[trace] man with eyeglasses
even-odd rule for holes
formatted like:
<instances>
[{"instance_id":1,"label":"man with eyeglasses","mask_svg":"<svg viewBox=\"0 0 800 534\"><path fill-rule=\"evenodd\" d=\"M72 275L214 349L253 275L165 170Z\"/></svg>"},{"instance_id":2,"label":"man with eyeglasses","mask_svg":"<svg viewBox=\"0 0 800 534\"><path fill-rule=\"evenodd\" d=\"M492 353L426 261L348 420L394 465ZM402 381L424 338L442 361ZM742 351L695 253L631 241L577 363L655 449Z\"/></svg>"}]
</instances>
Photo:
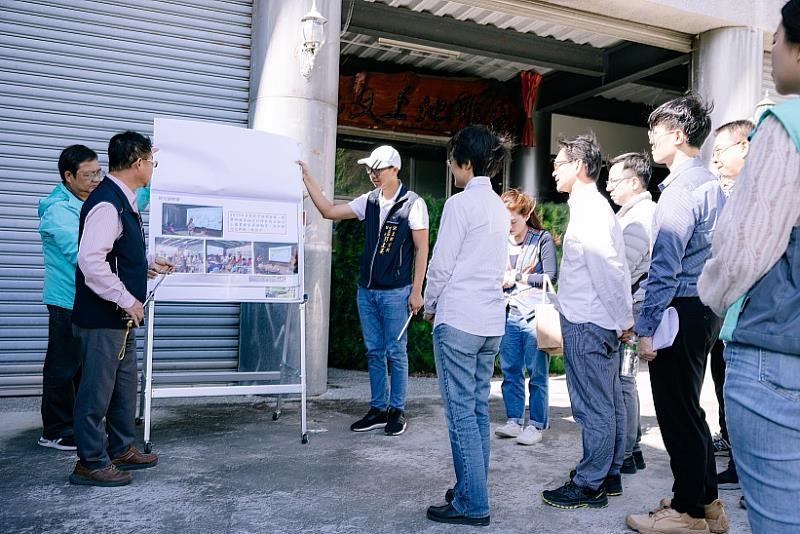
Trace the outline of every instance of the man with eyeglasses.
<instances>
[{"instance_id":1,"label":"man with eyeglasses","mask_svg":"<svg viewBox=\"0 0 800 534\"><path fill-rule=\"evenodd\" d=\"M364 249L361 255L357 299L360 320L367 353L371 392L370 408L365 416L351 425L351 431L362 432L383 428L386 435L401 435L406 429L405 407L408 373L406 322L410 314L416 314L423 305L422 288L428 257L428 212L424 200L405 186L397 177L401 167L401 157L394 147L384 145L373 150L369 157L357 160L364 167L375 189L345 204L335 205L327 199L304 162L298 162L302 169L304 183L313 202L324 218L332 220L353 219L366 220ZM389 364L390 379L387 396L387 359Z\"/></svg>"},{"instance_id":2,"label":"man with eyeglasses","mask_svg":"<svg viewBox=\"0 0 800 534\"><path fill-rule=\"evenodd\" d=\"M62 151L57 162L61 181L46 198L40 198L38 212L40 220L39 226L45 267L42 299L48 310L48 342L43 369L41 413L43 425L43 432L37 443L41 446L61 450L76 451L73 427L73 412L76 394L80 379L80 357L77 340L72 334L72 312L75 293L75 272L77 261L79 215L83 203L100 182L102 174L97 154L86 146L73 144Z\"/></svg>"},{"instance_id":3,"label":"man with eyeglasses","mask_svg":"<svg viewBox=\"0 0 800 534\"><path fill-rule=\"evenodd\" d=\"M134 447L137 374L134 324L137 328L143 320L149 269L164 274L171 272L173 265L159 257L148 266L144 233L134 191L147 185L157 164L153 159L153 148L149 138L135 132L128 131L112 137L108 145L109 173L88 197L81 208L75 281L75 301L72 317L74 334L79 339L82 364L82 377L75 404L74 417L75 440L79 459L69 480L72 484L99 486L121 486L131 483L131 471L155 466L158 460L156 454L144 454Z\"/></svg>"},{"instance_id":4,"label":"man with eyeglasses","mask_svg":"<svg viewBox=\"0 0 800 534\"><path fill-rule=\"evenodd\" d=\"M635 324L639 356L649 362L649 373L655 409L674 479L673 497L661 500L652 512L627 516L628 527L641 532L662 533L723 532L727 530L727 518L718 494L712 438L700 402L700 393L705 372L707 356L720 330L721 320L698 298L697 281L710 252L711 239L725 198L715 177L705 167L700 158L700 148L711 130L710 109L699 97L691 94L668 101L649 115L649 137L653 160L668 166L670 173L659 186L662 192L654 217L652 258L645 289L645 297ZM653 336L667 307L675 307L679 318L679 329L672 345L657 352L653 349Z\"/></svg>"},{"instance_id":5,"label":"man with eyeglasses","mask_svg":"<svg viewBox=\"0 0 800 534\"><path fill-rule=\"evenodd\" d=\"M633 301L633 318L638 315L644 296L644 285L650 265L652 236L652 223L656 205L647 189L651 177L652 171L649 157L645 154L635 153L625 153L612 159L606 189L610 194L611 200L621 208L616 215L622 229L628 267L631 277L631 290ZM640 446L641 431L637 385L635 376L628 376L620 374L626 415L625 450L623 463L620 471L624 474L633 474L646 466Z\"/></svg>"},{"instance_id":6,"label":"man with eyeglasses","mask_svg":"<svg viewBox=\"0 0 800 534\"><path fill-rule=\"evenodd\" d=\"M712 164L716 167L721 188L726 197L730 195L745 161L749 148L748 136L755 126L750 120L743 119L726 123L716 129L712 155ZM717 339L711 351L710 366L719 408L719 416L720 434L714 438L713 442L715 455L722 456L729 455L728 467L717 475L719 489L733 490L740 487L734 459L732 454L725 416L725 408L723 391L726 365L723 357L724 341Z\"/></svg>"},{"instance_id":7,"label":"man with eyeglasses","mask_svg":"<svg viewBox=\"0 0 800 534\"><path fill-rule=\"evenodd\" d=\"M569 193L569 221L563 240L563 248L556 305L559 311L563 342L566 379L574 419L581 427L583 450L582 458L570 475L570 480L561 487L542 492L543 502L561 509L600 508L607 506L609 497L622 495L623 490L620 472L624 454L624 404L620 375L620 340L626 340L633 325L630 275L625 262L625 248L621 227L606 199L598 191L597 183L602 167L601 150L593 133L560 140L560 150L554 162L553 174L558 192Z\"/></svg>"}]
</instances>

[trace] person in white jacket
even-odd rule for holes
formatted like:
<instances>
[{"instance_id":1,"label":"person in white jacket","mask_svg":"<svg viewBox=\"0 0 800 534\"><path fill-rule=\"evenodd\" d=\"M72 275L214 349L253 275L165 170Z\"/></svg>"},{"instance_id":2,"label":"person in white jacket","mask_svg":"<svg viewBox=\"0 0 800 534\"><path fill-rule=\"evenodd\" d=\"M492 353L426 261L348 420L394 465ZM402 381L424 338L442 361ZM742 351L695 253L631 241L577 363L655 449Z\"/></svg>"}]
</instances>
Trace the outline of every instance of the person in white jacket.
<instances>
[{"instance_id":1,"label":"person in white jacket","mask_svg":"<svg viewBox=\"0 0 800 534\"><path fill-rule=\"evenodd\" d=\"M656 205L647 189L652 172L650 160L646 154L636 153L624 153L612 159L606 189L614 203L621 207L616 215L623 232L627 264L631 277L634 319L638 314L639 308L644 297L643 283L647 276L650 265L652 241L652 226ZM633 474L646 467L640 446L641 432L638 391L635 377L620 375L626 414L625 450L621 473L626 474Z\"/></svg>"}]
</instances>

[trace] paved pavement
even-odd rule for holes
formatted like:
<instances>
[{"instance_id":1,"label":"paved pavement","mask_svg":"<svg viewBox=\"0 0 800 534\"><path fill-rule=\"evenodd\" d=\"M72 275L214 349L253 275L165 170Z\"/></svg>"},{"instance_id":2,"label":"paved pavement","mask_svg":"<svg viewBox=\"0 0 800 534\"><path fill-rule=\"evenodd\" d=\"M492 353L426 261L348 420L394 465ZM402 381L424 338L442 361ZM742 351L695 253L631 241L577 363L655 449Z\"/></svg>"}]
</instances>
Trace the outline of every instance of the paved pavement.
<instances>
[{"instance_id":1,"label":"paved pavement","mask_svg":"<svg viewBox=\"0 0 800 534\"><path fill-rule=\"evenodd\" d=\"M353 434L347 427L367 410L368 380L366 373L331 370L329 392L309 401L310 444L300 445L298 401L285 403L282 418L271 421L274 398L236 397L205 399L155 399L153 441L161 462L156 468L134 473L134 484L121 488L72 487L66 480L75 463L74 454L37 447L40 430L38 398L0 399L0 533L258 533L434 533L478 531L475 527L441 526L425 519L426 506L443 503L443 493L454 482L449 445L435 379L427 377L412 378L409 387L409 428L403 436L388 437L379 432ZM479 532L528 533L626 533L625 514L650 509L671 492L671 477L650 396L647 370L639 376L642 405L643 441L647 469L624 478L624 496L611 498L607 509L563 511L542 504L540 491L560 485L581 456L579 431L571 416L564 377L551 378L551 427L542 443L528 448L493 437L490 473L491 526ZM749 533L745 512L737 507L740 491L721 492L735 534ZM493 427L505 422L499 380L494 380L490 405ZM716 432L716 403L709 375L702 401Z\"/></svg>"}]
</instances>

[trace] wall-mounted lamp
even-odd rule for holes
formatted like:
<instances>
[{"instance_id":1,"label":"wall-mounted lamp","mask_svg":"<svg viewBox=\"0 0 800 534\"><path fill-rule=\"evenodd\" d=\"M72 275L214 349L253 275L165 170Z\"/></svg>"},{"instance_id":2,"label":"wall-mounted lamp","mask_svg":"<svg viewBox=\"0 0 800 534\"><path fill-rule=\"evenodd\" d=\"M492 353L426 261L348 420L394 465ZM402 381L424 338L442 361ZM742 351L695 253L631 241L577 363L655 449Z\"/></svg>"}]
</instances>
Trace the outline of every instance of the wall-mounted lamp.
<instances>
[{"instance_id":1,"label":"wall-mounted lamp","mask_svg":"<svg viewBox=\"0 0 800 534\"><path fill-rule=\"evenodd\" d=\"M303 41L300 50L301 73L306 79L310 78L314 65L315 57L325 42L325 25L328 21L317 9L315 0L309 12L301 18L301 23L302 37Z\"/></svg>"}]
</instances>

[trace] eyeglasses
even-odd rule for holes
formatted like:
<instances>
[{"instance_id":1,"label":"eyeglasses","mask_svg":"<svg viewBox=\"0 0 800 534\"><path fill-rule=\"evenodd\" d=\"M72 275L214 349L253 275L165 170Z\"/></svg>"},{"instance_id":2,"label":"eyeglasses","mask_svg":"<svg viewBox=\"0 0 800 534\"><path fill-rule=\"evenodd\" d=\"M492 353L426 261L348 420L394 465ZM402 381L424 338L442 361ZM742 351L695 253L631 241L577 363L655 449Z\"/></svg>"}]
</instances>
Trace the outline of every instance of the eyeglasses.
<instances>
[{"instance_id":1,"label":"eyeglasses","mask_svg":"<svg viewBox=\"0 0 800 534\"><path fill-rule=\"evenodd\" d=\"M572 162L568 160L564 160L560 161L556 160L553 163L553 167L554 171L558 171L558 170L561 166L565 164L572 163Z\"/></svg>"},{"instance_id":2,"label":"eyeglasses","mask_svg":"<svg viewBox=\"0 0 800 534\"><path fill-rule=\"evenodd\" d=\"M667 135L671 134L675 132L675 130L670 130L654 136L652 131L648 131L648 136L649 142L651 146L655 146L659 140Z\"/></svg>"},{"instance_id":3,"label":"eyeglasses","mask_svg":"<svg viewBox=\"0 0 800 534\"><path fill-rule=\"evenodd\" d=\"M103 177L104 173L102 169L93 172L89 171L84 171L79 174L86 179L95 181L99 180Z\"/></svg>"},{"instance_id":4,"label":"eyeglasses","mask_svg":"<svg viewBox=\"0 0 800 534\"><path fill-rule=\"evenodd\" d=\"M742 143L742 141L740 141L735 143L731 144L726 147L715 147L712 151L712 155L713 157L718 159L722 154L723 153L729 149Z\"/></svg>"},{"instance_id":5,"label":"eyeglasses","mask_svg":"<svg viewBox=\"0 0 800 534\"><path fill-rule=\"evenodd\" d=\"M385 170L387 167L376 169L368 167L365 168L366 172L370 177L374 176L378 176L381 172Z\"/></svg>"},{"instance_id":6,"label":"eyeglasses","mask_svg":"<svg viewBox=\"0 0 800 534\"><path fill-rule=\"evenodd\" d=\"M158 161L157 161L153 159L148 159L140 158L142 161L151 163L153 166L153 168L156 168L158 165Z\"/></svg>"},{"instance_id":7,"label":"eyeglasses","mask_svg":"<svg viewBox=\"0 0 800 534\"><path fill-rule=\"evenodd\" d=\"M607 189L610 191L615 189L623 182L632 178L632 176L628 176L626 177L621 178L614 180L608 180L607 185Z\"/></svg>"}]
</instances>

